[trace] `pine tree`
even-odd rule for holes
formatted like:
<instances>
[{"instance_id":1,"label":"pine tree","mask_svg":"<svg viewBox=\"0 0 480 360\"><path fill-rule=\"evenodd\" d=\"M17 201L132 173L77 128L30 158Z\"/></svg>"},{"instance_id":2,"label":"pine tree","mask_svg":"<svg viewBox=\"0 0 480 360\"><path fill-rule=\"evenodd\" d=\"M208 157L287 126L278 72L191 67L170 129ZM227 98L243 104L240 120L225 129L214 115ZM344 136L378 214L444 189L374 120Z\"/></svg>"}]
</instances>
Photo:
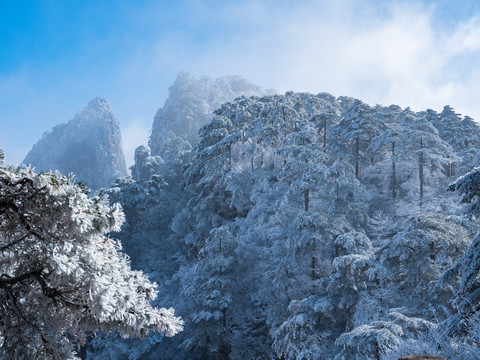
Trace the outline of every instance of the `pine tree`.
<instances>
[{"instance_id":1,"label":"pine tree","mask_svg":"<svg viewBox=\"0 0 480 360\"><path fill-rule=\"evenodd\" d=\"M198 261L192 274L186 281L184 289L185 294L193 299L195 304L191 320L195 324L194 328L188 330L186 334L187 338L183 341L182 346L188 350L198 348L205 348L217 358L228 359L230 326L227 312L233 300L233 280L236 242L229 230L228 226L224 225L211 231L198 255Z\"/></svg>"},{"instance_id":2,"label":"pine tree","mask_svg":"<svg viewBox=\"0 0 480 360\"><path fill-rule=\"evenodd\" d=\"M457 312L447 321L447 331L450 333L460 333L468 338L469 334L468 324L468 320L474 318L478 319L480 312L480 234L477 234L468 248L460 259L449 269L445 272L442 278L442 282L445 282L452 278L460 278L460 282L455 295L455 305ZM462 202L470 204L470 216L478 216L480 213L480 167L475 169L461 177L448 187L450 191L456 191L462 195Z\"/></svg>"},{"instance_id":3,"label":"pine tree","mask_svg":"<svg viewBox=\"0 0 480 360\"><path fill-rule=\"evenodd\" d=\"M28 358L63 359L74 357L74 347L85 344L87 334L100 330L107 332L116 330L126 337L144 337L149 331L159 331L170 337L181 331L183 322L173 315L173 309L155 308L149 304L157 297L156 284L150 282L142 272L132 270L127 257L121 253L120 243L103 235L118 230L125 219L119 205L109 206L107 197L89 197L72 180L57 173L46 173L36 174L29 168L14 169L0 166L0 300L2 304L0 318L1 356L11 359Z\"/></svg>"}]
</instances>

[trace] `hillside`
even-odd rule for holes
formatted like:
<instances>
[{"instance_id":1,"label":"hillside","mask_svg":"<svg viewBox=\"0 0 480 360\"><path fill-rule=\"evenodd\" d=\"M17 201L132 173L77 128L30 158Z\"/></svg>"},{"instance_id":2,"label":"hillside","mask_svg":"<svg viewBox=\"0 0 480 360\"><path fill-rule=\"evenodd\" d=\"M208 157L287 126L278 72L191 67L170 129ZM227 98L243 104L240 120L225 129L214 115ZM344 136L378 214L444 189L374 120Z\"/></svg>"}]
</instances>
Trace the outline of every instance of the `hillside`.
<instances>
[{"instance_id":1,"label":"hillside","mask_svg":"<svg viewBox=\"0 0 480 360\"><path fill-rule=\"evenodd\" d=\"M157 174L147 180L121 179L107 191L113 201L120 201L126 211L128 224L119 235L134 265L148 271L160 285L159 303L173 307L186 320L185 331L173 339L134 344L108 338L107 342L98 339L91 351L92 359L107 351L121 353L134 347L143 359L245 359L250 358L330 359L396 359L395 355L415 352L475 358L478 354L458 329L459 322L454 300L458 291L459 281L453 276L439 284L443 273L461 259L478 229L475 218L468 216L459 196L446 190L449 184L478 165L480 130L471 118L458 115L447 105L440 114L432 110L417 112L397 106L370 106L354 98L289 92L284 95L240 97L219 107L208 124L199 129L200 138L181 174L179 184L173 188Z\"/></svg>"}]
</instances>

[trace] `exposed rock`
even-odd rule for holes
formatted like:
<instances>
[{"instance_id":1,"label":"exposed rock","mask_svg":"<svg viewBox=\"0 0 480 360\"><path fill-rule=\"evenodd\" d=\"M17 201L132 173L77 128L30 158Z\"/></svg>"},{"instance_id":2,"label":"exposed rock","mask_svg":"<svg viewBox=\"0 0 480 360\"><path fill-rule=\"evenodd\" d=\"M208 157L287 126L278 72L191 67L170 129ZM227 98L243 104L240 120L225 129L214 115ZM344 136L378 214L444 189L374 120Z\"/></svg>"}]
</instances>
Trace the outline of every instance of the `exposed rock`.
<instances>
[{"instance_id":1,"label":"exposed rock","mask_svg":"<svg viewBox=\"0 0 480 360\"><path fill-rule=\"evenodd\" d=\"M92 189L109 186L116 178L127 174L122 145L120 128L108 101L98 97L89 102L88 106L67 123L56 126L49 132L44 133L43 137L35 144L24 160L23 164L30 164L35 167L37 171L58 170L65 174L74 173L79 181L83 182Z\"/></svg>"},{"instance_id":2,"label":"exposed rock","mask_svg":"<svg viewBox=\"0 0 480 360\"><path fill-rule=\"evenodd\" d=\"M203 76L198 79L185 72L180 72L173 85L169 87L169 95L163 107L158 110L155 116L149 143L153 155L163 156L163 142L171 136L167 133L171 132L187 141L194 147L199 138L198 129L210 121L214 110L224 103L242 95L248 96L253 95L261 96L267 93L259 87L238 76L223 76L215 79Z\"/></svg>"},{"instance_id":3,"label":"exposed rock","mask_svg":"<svg viewBox=\"0 0 480 360\"><path fill-rule=\"evenodd\" d=\"M192 148L198 143L199 137L198 130L212 119L214 110L218 108L224 103L243 95L248 96L254 95L261 96L275 93L271 90L264 91L259 87L238 76L225 76L214 79L209 77L201 77L197 79L188 73L180 72L173 85L169 87L169 95L163 107L158 110L154 118L149 144L152 157L159 156L163 159L164 164L158 168L158 173L170 182L177 180L181 166L189 161ZM132 171L145 166L137 163L132 167Z\"/></svg>"},{"instance_id":4,"label":"exposed rock","mask_svg":"<svg viewBox=\"0 0 480 360\"><path fill-rule=\"evenodd\" d=\"M143 145L136 148L134 157L135 163L131 168L132 176L136 181L145 181L149 180L151 176L157 173L160 166L164 162L160 156L151 156L151 151L149 147Z\"/></svg>"}]
</instances>

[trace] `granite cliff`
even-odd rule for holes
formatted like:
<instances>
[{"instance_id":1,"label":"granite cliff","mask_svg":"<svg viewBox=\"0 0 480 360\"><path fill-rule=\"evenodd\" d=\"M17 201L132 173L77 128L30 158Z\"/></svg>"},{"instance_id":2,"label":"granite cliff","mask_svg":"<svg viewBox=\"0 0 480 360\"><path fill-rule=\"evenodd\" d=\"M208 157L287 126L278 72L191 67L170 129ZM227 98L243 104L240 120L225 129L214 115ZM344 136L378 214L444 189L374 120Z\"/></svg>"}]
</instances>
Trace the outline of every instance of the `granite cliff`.
<instances>
[{"instance_id":1,"label":"granite cliff","mask_svg":"<svg viewBox=\"0 0 480 360\"><path fill-rule=\"evenodd\" d=\"M54 127L51 131L44 133L43 137L35 144L27 155L23 163L30 164L35 167L37 171L58 170L65 174L74 173L78 181L82 181L93 190L109 186L116 178L127 174L122 145L120 128L108 101L97 96L80 112L69 122Z\"/></svg>"},{"instance_id":2,"label":"granite cliff","mask_svg":"<svg viewBox=\"0 0 480 360\"><path fill-rule=\"evenodd\" d=\"M135 164L132 168L132 175L137 180L147 180L150 175L154 173L162 175L169 183L177 181L183 165L189 161L192 148L198 144L200 128L210 122L213 116L213 112L226 102L232 101L236 98L242 96L262 96L275 93L273 90L265 90L238 76L226 76L215 78L204 76L197 78L186 72L180 72L175 81L169 88L169 95L164 104L155 115L149 140L148 147L143 146L136 151L135 158Z\"/></svg>"}]
</instances>

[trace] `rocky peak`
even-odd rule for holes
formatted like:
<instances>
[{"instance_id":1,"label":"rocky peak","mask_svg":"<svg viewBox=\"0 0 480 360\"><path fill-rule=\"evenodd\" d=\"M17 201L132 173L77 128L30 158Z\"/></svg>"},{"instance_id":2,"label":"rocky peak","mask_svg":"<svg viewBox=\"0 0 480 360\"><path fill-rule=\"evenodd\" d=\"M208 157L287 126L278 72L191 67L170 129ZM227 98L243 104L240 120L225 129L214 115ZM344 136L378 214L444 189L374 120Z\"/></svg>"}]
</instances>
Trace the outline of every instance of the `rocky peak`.
<instances>
[{"instance_id":1,"label":"rocky peak","mask_svg":"<svg viewBox=\"0 0 480 360\"><path fill-rule=\"evenodd\" d=\"M158 110L154 118L149 144L151 151L145 158L137 157L136 163L132 169L134 177L136 169L149 167L158 164L156 168L149 171L161 175L170 183L177 183L181 177L181 169L183 165L191 160L191 150L199 141L199 129L212 119L214 110L220 107L223 103L231 101L240 96L262 96L275 93L272 89L266 91L259 87L238 76L225 76L217 78L212 78L204 76L197 78L186 72L180 72L172 86L169 87L169 95L163 107ZM145 153L145 149L141 148L138 153ZM150 159L156 159L153 163Z\"/></svg>"},{"instance_id":2,"label":"rocky peak","mask_svg":"<svg viewBox=\"0 0 480 360\"><path fill-rule=\"evenodd\" d=\"M111 108L109 101L100 97L95 97L95 98L91 100L88 104L86 109L84 110L90 110L98 114L104 114L108 115L112 114L113 116L113 111Z\"/></svg>"},{"instance_id":3,"label":"rocky peak","mask_svg":"<svg viewBox=\"0 0 480 360\"><path fill-rule=\"evenodd\" d=\"M122 145L120 128L109 103L106 99L97 97L89 102L87 106L68 122L54 127L50 132L46 132L27 155L23 163L32 165L39 171L58 170L65 174L74 173L79 181L86 183L92 189L109 186L116 178L127 174Z\"/></svg>"},{"instance_id":4,"label":"rocky peak","mask_svg":"<svg viewBox=\"0 0 480 360\"><path fill-rule=\"evenodd\" d=\"M169 87L169 95L163 107L159 109L155 116L149 143L153 155L164 156L164 143L174 136L178 136L193 146L198 142L198 130L210 121L213 115L213 111L218 108L224 103L243 95L247 96L254 95L261 96L272 93L272 91L265 91L259 87L238 76L226 76L215 78L204 76L197 78L186 72L180 72L172 86Z\"/></svg>"}]
</instances>

